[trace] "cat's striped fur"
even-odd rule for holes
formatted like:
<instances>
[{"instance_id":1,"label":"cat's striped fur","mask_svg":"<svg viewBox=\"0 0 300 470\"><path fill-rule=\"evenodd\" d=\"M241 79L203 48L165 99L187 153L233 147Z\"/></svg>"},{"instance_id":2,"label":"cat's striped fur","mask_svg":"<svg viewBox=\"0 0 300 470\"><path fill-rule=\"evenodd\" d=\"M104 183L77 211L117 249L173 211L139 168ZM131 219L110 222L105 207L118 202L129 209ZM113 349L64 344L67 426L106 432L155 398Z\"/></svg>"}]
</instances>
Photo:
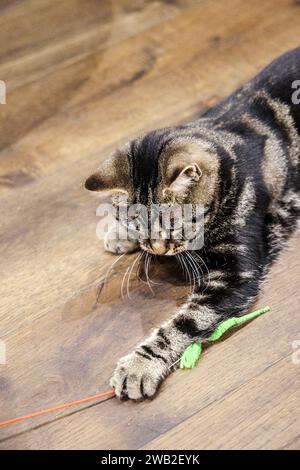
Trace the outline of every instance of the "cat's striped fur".
<instances>
[{"instance_id":1,"label":"cat's striped fur","mask_svg":"<svg viewBox=\"0 0 300 470\"><path fill-rule=\"evenodd\" d=\"M292 102L293 82L300 79L300 47L278 58L247 84L193 122L186 125L154 131L132 142L115 157L106 170L91 176L87 182L88 189L119 188L127 191L133 201L146 204L159 201L169 183L167 175L171 164L184 147L187 160L196 161L203 173L198 183L191 185L182 197L181 202L202 202L207 208L205 219L205 246L200 252L189 252L190 262L198 264L200 257L204 260L210 272L203 276L201 285L177 312L129 355L120 360L111 382L118 396L139 399L154 395L163 378L169 373L171 365L178 360L183 351L191 342L206 338L215 328L217 324L229 316L244 314L258 295L260 287L270 265L296 227L300 213L300 178L299 174L300 154L300 105ZM201 150L195 158L196 146Z\"/></svg>"}]
</instances>

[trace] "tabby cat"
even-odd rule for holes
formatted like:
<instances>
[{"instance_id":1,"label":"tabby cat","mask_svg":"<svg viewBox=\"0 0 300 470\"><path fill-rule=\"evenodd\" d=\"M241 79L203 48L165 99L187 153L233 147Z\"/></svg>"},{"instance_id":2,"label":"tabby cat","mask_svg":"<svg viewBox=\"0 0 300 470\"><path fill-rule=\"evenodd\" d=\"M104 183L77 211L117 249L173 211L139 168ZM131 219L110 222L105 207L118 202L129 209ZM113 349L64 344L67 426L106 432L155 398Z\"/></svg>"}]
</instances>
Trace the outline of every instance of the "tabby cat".
<instances>
[{"instance_id":1,"label":"tabby cat","mask_svg":"<svg viewBox=\"0 0 300 470\"><path fill-rule=\"evenodd\" d=\"M189 124L155 130L134 140L118 150L86 182L86 188L93 191L112 191L116 202L121 194L126 195L130 204L140 203L148 207L155 203L203 204L205 208L204 222L205 244L199 251L188 251L188 240L177 240L173 237L150 240L105 240L106 249L116 252L130 252L139 248L155 255L186 254L193 266L198 266L201 258L206 264L210 274L203 273L201 284L189 296L183 306L130 353L119 361L111 381L117 397L137 400L152 397L186 347L193 342L207 338L221 321L229 317L244 314L256 299L269 267L297 226L300 212L299 177L300 131L300 101L293 98L295 80L300 80L300 47L279 57L249 82L223 101Z\"/></svg>"}]
</instances>

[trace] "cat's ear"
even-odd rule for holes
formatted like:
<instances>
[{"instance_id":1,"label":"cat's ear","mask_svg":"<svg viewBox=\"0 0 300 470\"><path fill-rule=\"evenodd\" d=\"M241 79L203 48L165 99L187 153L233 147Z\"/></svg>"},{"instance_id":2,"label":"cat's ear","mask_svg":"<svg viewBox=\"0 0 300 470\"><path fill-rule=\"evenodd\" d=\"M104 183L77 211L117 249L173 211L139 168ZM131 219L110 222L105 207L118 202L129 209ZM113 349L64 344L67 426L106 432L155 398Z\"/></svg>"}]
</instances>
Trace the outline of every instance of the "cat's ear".
<instances>
[{"instance_id":1,"label":"cat's ear","mask_svg":"<svg viewBox=\"0 0 300 470\"><path fill-rule=\"evenodd\" d=\"M169 147L165 160L164 175L164 183L163 196L173 196L179 199L185 198L192 189L197 192L197 200L204 203L210 200L214 191L217 181L219 164L217 155L202 143L201 145L197 140L185 139L176 140L173 145Z\"/></svg>"},{"instance_id":2,"label":"cat's ear","mask_svg":"<svg viewBox=\"0 0 300 470\"><path fill-rule=\"evenodd\" d=\"M193 163L186 166L182 169L177 170L174 175L171 183L165 191L167 192L171 192L175 195L185 195L190 187L194 184L199 181L202 175L202 171L197 163Z\"/></svg>"},{"instance_id":3,"label":"cat's ear","mask_svg":"<svg viewBox=\"0 0 300 470\"><path fill-rule=\"evenodd\" d=\"M127 153L124 148L123 150L118 150L106 160L102 164L98 169L98 171L89 176L85 183L85 188L91 191L102 192L121 192L129 194L130 190L129 171L129 163Z\"/></svg>"}]
</instances>

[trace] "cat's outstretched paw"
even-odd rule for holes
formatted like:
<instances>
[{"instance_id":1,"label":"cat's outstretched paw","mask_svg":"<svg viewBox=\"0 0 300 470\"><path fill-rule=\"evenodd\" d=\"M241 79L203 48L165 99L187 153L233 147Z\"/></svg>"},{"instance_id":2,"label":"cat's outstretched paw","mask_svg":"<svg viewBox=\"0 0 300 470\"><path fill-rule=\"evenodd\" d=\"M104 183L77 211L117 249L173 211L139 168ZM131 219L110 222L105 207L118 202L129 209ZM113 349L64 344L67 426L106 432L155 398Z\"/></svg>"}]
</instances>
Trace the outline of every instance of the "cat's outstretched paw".
<instances>
[{"instance_id":1,"label":"cat's outstretched paw","mask_svg":"<svg viewBox=\"0 0 300 470\"><path fill-rule=\"evenodd\" d=\"M137 241L128 239L124 234L123 238L118 237L119 234L116 233L115 229L113 229L109 232L108 232L104 239L104 246L105 250L113 253L118 254L131 253L135 251L140 247Z\"/></svg>"},{"instance_id":2,"label":"cat's outstretched paw","mask_svg":"<svg viewBox=\"0 0 300 470\"><path fill-rule=\"evenodd\" d=\"M113 376L111 379L110 384L114 389L117 397L123 399L127 398L135 400L140 400L152 397L157 391L162 381L168 373L168 369L165 362L158 358L146 358L139 354L140 353L136 351L120 359Z\"/></svg>"},{"instance_id":3,"label":"cat's outstretched paw","mask_svg":"<svg viewBox=\"0 0 300 470\"><path fill-rule=\"evenodd\" d=\"M138 249L138 243L127 240L117 240L105 239L104 244L105 250L116 254L132 253Z\"/></svg>"}]
</instances>

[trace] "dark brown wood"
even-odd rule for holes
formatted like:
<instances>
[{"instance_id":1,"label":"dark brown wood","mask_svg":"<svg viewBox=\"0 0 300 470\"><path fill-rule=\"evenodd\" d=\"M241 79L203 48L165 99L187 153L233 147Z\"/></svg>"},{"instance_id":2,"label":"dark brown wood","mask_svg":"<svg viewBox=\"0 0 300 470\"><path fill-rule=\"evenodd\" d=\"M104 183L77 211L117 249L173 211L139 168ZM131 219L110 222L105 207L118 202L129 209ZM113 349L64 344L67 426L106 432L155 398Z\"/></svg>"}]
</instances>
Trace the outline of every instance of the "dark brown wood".
<instances>
[{"instance_id":1,"label":"dark brown wood","mask_svg":"<svg viewBox=\"0 0 300 470\"><path fill-rule=\"evenodd\" d=\"M6 341L7 365L0 365L0 420L107 390L116 361L165 318L183 301L187 289L171 261L156 263L151 273L157 282L153 295L146 284L131 276L129 300L126 295L127 279L122 300L120 288L126 268L136 255L121 259L108 275L105 287L102 282L115 257L105 252L95 232L98 219L94 213L99 201L83 190L83 181L112 148L142 131L187 120L196 113L217 102L257 72L277 55L299 44L300 9L296 1L278 0L244 2L240 0L208 1L148 2L79 0L59 1L16 1L0 3L0 78L7 82L7 105L0 105L0 193L1 215L0 248L0 338ZM207 350L194 371L178 371L168 378L156 400L139 404L118 402L114 399L94 406L85 406L0 429L0 449L16 449L215 448L299 448L299 366L292 362L292 342L300 339L299 314L299 240L295 239L274 268L258 304L271 306L273 310Z\"/></svg>"}]
</instances>

